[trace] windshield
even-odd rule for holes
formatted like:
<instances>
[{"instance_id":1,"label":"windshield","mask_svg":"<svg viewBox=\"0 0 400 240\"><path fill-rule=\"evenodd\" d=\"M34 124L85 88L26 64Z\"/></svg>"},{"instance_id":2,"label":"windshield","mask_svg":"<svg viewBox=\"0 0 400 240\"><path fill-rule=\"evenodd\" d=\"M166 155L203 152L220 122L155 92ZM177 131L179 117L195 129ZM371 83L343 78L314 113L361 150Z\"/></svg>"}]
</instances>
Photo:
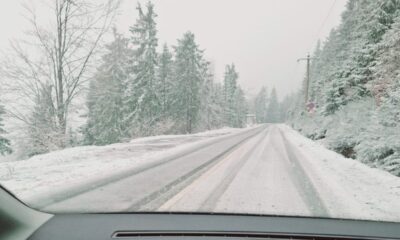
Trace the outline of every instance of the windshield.
<instances>
[{"instance_id":1,"label":"windshield","mask_svg":"<svg viewBox=\"0 0 400 240\"><path fill-rule=\"evenodd\" d=\"M2 51L0 69L0 184L29 206L42 211L58 213L73 212L189 212L321 217L400 222L400 22L400 0L365 1L361 0L234 0L155 0L149 1L127 0L51 0L29 1L21 0L0 2L0 46Z\"/></svg>"}]
</instances>

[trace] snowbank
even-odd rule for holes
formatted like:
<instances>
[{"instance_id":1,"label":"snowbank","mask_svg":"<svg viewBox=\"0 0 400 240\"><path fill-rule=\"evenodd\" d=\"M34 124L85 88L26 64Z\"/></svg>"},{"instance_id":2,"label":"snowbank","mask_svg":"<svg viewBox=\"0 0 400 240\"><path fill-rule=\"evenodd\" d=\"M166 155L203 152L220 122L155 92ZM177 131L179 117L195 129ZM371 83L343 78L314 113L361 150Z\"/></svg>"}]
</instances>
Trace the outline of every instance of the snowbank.
<instances>
[{"instance_id":1,"label":"snowbank","mask_svg":"<svg viewBox=\"0 0 400 240\"><path fill-rule=\"evenodd\" d=\"M10 190L23 201L27 201L38 196L46 196L71 188L77 188L89 181L95 181L117 175L124 170L141 166L155 161L159 161L178 152L187 150L222 136L239 132L244 129L226 128L187 135L175 135L155 136L135 139L127 143L120 143L103 146L83 146L66 149L45 154L35 156L29 159L18 161L0 163L0 184Z\"/></svg>"},{"instance_id":2,"label":"snowbank","mask_svg":"<svg viewBox=\"0 0 400 240\"><path fill-rule=\"evenodd\" d=\"M331 217L340 218L373 219L387 221L400 221L400 178L393 175L383 170L372 168L358 161L346 158L339 154L327 149L319 143L306 138L296 131L285 125L278 125L291 144L295 147L297 156L301 156L302 165L306 168L308 174L323 200L330 213Z\"/></svg>"}]
</instances>

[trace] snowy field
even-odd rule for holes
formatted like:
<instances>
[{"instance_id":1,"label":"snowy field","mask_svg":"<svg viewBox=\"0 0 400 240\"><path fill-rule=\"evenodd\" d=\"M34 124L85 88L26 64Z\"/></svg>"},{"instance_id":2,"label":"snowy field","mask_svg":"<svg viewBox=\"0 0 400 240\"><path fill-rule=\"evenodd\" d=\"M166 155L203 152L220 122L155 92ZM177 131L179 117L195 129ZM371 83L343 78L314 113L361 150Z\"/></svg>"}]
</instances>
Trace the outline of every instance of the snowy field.
<instances>
[{"instance_id":1,"label":"snowy field","mask_svg":"<svg viewBox=\"0 0 400 240\"><path fill-rule=\"evenodd\" d=\"M244 129L228 128L208 131L189 135L166 135L134 139L127 143L120 143L103 146L84 146L71 148L35 156L29 159L18 161L0 163L0 184L7 188L17 195L20 199L27 200L39 196L59 192L68 191L69 189L78 188L85 183L109 177L129 168L133 168L168 157L180 152L189 150L208 141L225 135L239 132Z\"/></svg>"}]
</instances>

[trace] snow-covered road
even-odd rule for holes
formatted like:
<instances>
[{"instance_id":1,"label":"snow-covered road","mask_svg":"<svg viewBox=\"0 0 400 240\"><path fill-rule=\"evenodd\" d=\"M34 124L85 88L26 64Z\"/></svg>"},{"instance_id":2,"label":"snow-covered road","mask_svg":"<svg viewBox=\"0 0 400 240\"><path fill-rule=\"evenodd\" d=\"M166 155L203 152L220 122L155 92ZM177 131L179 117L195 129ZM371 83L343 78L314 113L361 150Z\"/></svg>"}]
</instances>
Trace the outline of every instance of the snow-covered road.
<instances>
[{"instance_id":1,"label":"snow-covered road","mask_svg":"<svg viewBox=\"0 0 400 240\"><path fill-rule=\"evenodd\" d=\"M301 165L297 159L288 157L282 135L278 128L272 126L228 155L215 166L163 205L159 210L168 211L177 211L181 210L190 211L197 210L222 212L226 211L274 214L309 215L327 216L327 212L323 205L306 174L302 174Z\"/></svg>"},{"instance_id":2,"label":"snow-covered road","mask_svg":"<svg viewBox=\"0 0 400 240\"><path fill-rule=\"evenodd\" d=\"M208 140L185 153L172 155L160 161L151 161L146 164L139 165L122 177L118 177L107 183L96 184L92 182L93 186L69 195L48 196L52 201L38 202L33 200L32 204L49 211L76 211L95 212L122 211L215 212L288 215L400 221L400 178L378 169L374 169L356 161L345 158L304 137L286 125L278 124L248 129Z\"/></svg>"}]
</instances>

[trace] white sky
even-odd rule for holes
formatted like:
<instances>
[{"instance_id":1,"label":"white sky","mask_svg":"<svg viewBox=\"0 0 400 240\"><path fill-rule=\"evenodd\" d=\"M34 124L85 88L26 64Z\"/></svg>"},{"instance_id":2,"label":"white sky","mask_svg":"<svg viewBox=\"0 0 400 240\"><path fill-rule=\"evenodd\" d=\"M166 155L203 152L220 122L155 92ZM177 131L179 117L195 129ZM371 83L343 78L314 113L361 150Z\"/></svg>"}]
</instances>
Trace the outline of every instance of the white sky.
<instances>
[{"instance_id":1,"label":"white sky","mask_svg":"<svg viewBox=\"0 0 400 240\"><path fill-rule=\"evenodd\" d=\"M187 31L192 31L195 35L198 43L205 52L208 59L214 62L217 80L222 81L225 64L235 63L240 75L239 83L250 93L255 93L264 85L270 89L274 85L281 97L298 88L301 82L305 67L305 63L296 63L297 59L305 56L315 45L318 38L324 39L332 28L340 23L340 14L343 10L347 0L307 0L153 0L156 8L160 45L166 42L171 46ZM22 16L23 10L21 4L22 0L0 0L0 51L8 46L9 39L22 36L21 32L27 28L26 22ZM125 0L122 5L121 14L116 24L118 29L127 34L130 25L134 24L137 14L135 9L137 0ZM332 11L328 14L333 5Z\"/></svg>"}]
</instances>

